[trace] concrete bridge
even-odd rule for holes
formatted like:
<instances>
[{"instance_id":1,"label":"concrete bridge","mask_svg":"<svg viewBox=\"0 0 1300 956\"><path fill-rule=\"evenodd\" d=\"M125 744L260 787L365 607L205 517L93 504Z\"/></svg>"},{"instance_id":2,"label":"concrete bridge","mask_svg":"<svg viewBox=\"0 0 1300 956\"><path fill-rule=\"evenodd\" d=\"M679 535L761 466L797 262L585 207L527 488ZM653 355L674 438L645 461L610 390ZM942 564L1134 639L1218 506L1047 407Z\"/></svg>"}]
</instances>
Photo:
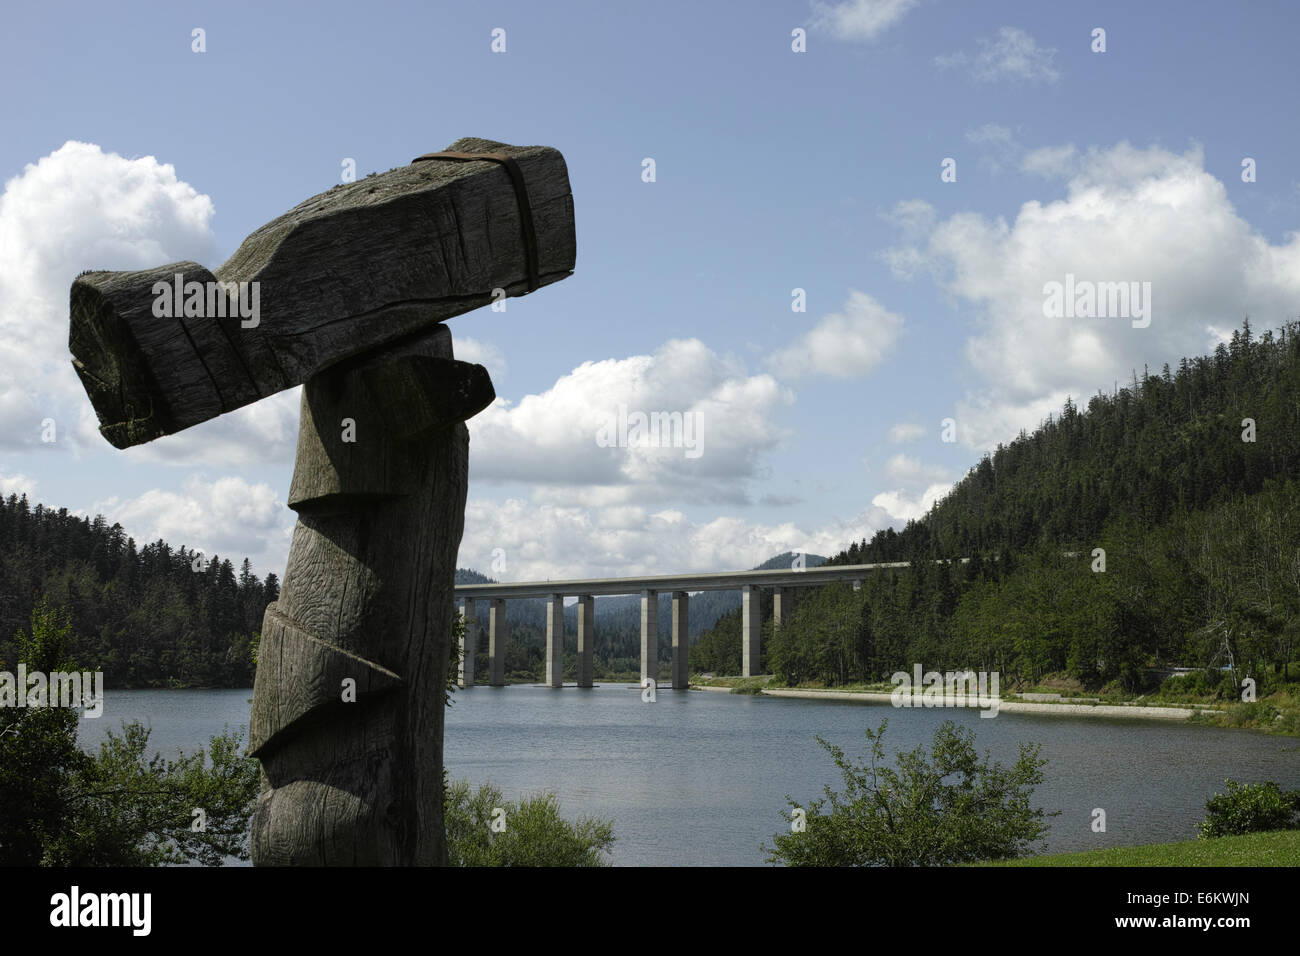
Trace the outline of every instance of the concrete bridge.
<instances>
[{"instance_id":1,"label":"concrete bridge","mask_svg":"<svg viewBox=\"0 0 1300 956\"><path fill-rule=\"evenodd\" d=\"M641 678L658 676L658 594L671 592L672 655L671 686L686 688L689 675L688 607L690 593L708 590L740 590L742 595L742 664L744 677L760 673L760 597L762 587L774 591L774 627L780 628L784 616L791 612L795 589L843 581L852 582L856 590L867 573L883 569L910 567L906 561L860 565L614 578L465 585L455 586L455 595L463 601L461 613L466 622L458 681L461 687L473 687L477 601L489 603L490 684L504 685L504 652L507 630L505 607L508 598L545 598L547 623L545 681L550 687L562 687L564 598L577 597L578 687L593 687L594 596L639 594L641 599Z\"/></svg>"}]
</instances>

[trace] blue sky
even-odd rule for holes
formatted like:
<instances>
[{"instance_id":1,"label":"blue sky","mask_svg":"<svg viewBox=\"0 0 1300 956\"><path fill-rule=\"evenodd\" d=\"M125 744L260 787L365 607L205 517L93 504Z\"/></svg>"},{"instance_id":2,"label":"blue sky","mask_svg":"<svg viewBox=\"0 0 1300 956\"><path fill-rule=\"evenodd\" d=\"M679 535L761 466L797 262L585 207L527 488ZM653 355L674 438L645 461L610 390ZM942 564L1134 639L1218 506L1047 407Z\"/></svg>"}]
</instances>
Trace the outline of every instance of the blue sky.
<instances>
[{"instance_id":1,"label":"blue sky","mask_svg":"<svg viewBox=\"0 0 1300 956\"><path fill-rule=\"evenodd\" d=\"M282 572L293 515L285 506L297 421L297 390L124 454L102 439L67 355L67 288L83 268L143 268L189 258L215 268L258 226L339 181L343 160L355 159L358 175L386 170L468 134L562 150L573 186L578 247L576 274L496 313L484 310L451 320L458 355L488 365L500 399L471 423L471 482L461 562L507 579L745 568L789 547L827 553L920 513L987 450L1060 406L1127 380L1131 369L1206 351L1247 312L1258 327L1273 326L1300 311L1300 142L1294 116L1296 9L1286 4L909 2L557 3L32 5L9 13L0 44L0 332L0 489L121 522L131 534L253 559L259 573ZM1044 318L1043 285L1069 274L1099 282L1152 282L1152 323L1143 329L1122 318ZM632 410L693 412L701 424L702 450L600 448L592 418L624 403ZM806 290L807 312L791 311L793 289ZM491 51L493 29L505 29L506 52ZM1255 182L1242 182L1242 159L1255 160ZM1092 51L1094 28L1105 29L1106 52ZM956 441L942 441L942 419L954 419ZM792 50L794 29L806 30L806 52ZM955 159L956 181L940 180L946 158ZM642 181L644 158L655 159L655 182ZM42 442L44 420L55 420L56 441ZM207 51L193 52L193 29L202 28Z\"/></svg>"}]
</instances>

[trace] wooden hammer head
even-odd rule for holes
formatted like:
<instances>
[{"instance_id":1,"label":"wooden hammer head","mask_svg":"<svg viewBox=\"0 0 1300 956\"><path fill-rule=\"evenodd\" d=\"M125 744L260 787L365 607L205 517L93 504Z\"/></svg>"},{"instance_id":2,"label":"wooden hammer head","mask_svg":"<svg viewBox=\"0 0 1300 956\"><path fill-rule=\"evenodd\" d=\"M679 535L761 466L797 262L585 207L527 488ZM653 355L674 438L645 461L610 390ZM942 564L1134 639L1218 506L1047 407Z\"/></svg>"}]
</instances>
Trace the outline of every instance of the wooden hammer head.
<instances>
[{"instance_id":1,"label":"wooden hammer head","mask_svg":"<svg viewBox=\"0 0 1300 956\"><path fill-rule=\"evenodd\" d=\"M548 147L517 147L468 137L449 146L448 155L430 154L409 165L322 192L254 232L215 274L190 261L137 272L86 272L73 281L70 298L70 348L74 364L109 441L121 449L170 434L298 384L330 366L421 334L445 319L570 276L577 258L572 197L563 155Z\"/></svg>"}]
</instances>

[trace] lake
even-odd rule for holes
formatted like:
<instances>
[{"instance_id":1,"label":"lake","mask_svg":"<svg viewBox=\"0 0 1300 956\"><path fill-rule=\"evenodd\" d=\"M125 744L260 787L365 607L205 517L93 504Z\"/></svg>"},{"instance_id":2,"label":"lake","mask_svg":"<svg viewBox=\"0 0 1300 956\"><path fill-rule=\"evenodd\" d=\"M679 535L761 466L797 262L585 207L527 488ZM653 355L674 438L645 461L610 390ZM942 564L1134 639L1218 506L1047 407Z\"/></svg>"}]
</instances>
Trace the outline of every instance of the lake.
<instances>
[{"instance_id":1,"label":"lake","mask_svg":"<svg viewBox=\"0 0 1300 956\"><path fill-rule=\"evenodd\" d=\"M659 690L655 703L644 702L636 685L609 684L586 690L519 685L459 690L448 713L445 760L451 777L497 784L509 799L546 790L555 791L565 816L593 815L613 819L616 839L611 860L617 865L758 865L766 858L759 846L787 824L780 818L787 794L804 803L821 795L823 784L841 787L835 766L813 738L820 734L855 758L867 755L864 730L888 718L887 752L928 744L935 728L947 718L975 731L977 748L1008 766L1016 761L1018 742L1042 743L1046 780L1035 791L1034 805L1064 812L1052 820L1046 851L1067 851L1195 838L1205 802L1230 777L1247 782L1270 779L1285 789L1300 789L1300 740L1164 721L1081 718L1004 713L982 720L973 709L896 709L886 704L770 698L702 691ZM152 728L150 747L173 757L178 748L193 751L226 726L246 732L252 690L108 690L103 718L80 721L82 746L93 747L124 719L138 719ZM1106 833L1092 832L1094 807L1106 811Z\"/></svg>"}]
</instances>

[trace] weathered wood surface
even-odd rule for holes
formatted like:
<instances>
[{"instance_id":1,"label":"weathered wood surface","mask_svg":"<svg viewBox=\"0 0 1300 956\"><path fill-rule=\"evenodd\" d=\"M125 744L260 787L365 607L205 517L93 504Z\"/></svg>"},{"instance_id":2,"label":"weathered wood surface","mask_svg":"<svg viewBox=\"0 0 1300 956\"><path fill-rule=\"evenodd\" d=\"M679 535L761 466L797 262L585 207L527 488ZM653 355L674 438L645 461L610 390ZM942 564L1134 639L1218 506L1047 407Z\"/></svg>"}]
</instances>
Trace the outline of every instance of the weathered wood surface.
<instances>
[{"instance_id":1,"label":"weathered wood surface","mask_svg":"<svg viewBox=\"0 0 1300 956\"><path fill-rule=\"evenodd\" d=\"M428 160L340 186L312 198L250 235L231 259L213 273L190 261L138 272L89 272L72 284L70 346L76 367L109 441L120 449L178 431L302 382L335 363L420 332L428 325L491 303L495 288L512 297L528 291L525 241L513 182L503 165L488 161ZM524 177L535 230L540 286L559 281L573 272L576 254L572 196L564 158L549 147L515 147L484 139L462 138L450 146L450 151L503 153L514 158ZM166 318L155 316L155 282L173 283L178 272L185 282L257 283L259 312L256 326L226 303L227 318L194 315Z\"/></svg>"},{"instance_id":2,"label":"weathered wood surface","mask_svg":"<svg viewBox=\"0 0 1300 956\"><path fill-rule=\"evenodd\" d=\"M464 523L469 435L462 421L492 401L492 388L480 366L452 362L448 327L435 324L430 333L359 362L330 369L305 383L291 503L299 513L280 598L265 611L250 728L250 751L262 762L262 790L253 822L252 855L257 865L438 865L446 862L442 816L443 702L454 610L454 568ZM356 702L343 701L346 679L355 680ZM393 396L411 396L411 405L392 405ZM344 441L348 418L356 441Z\"/></svg>"}]
</instances>

